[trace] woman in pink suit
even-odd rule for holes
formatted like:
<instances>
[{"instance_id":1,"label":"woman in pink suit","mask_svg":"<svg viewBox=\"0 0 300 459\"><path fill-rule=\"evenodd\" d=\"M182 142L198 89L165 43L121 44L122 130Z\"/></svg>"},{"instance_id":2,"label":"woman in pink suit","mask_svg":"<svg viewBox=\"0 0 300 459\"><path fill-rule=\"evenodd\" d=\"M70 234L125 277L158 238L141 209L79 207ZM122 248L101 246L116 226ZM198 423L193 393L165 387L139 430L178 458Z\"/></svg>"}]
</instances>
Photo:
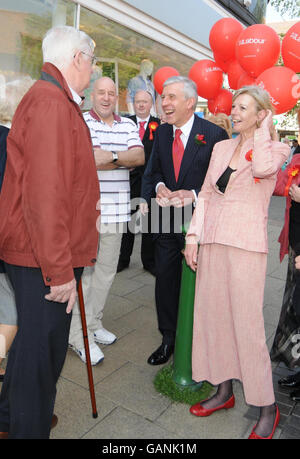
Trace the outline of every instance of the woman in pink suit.
<instances>
[{"instance_id":1,"label":"woman in pink suit","mask_svg":"<svg viewBox=\"0 0 300 459\"><path fill-rule=\"evenodd\" d=\"M239 133L238 137L217 143L212 153L209 167L186 238L185 256L188 265L197 272L194 319L192 364L194 381L206 381L219 386L216 394L209 399L190 407L191 413L197 416L208 416L217 410L233 408L235 402L231 380L236 379L242 381L246 403L260 407L260 417L249 438L272 438L279 421L279 411L275 404L270 357L266 344L263 315L263 302L268 248L267 241L267 223L269 202L275 186L277 173L289 154L289 147L271 139L276 138L272 118L272 106L267 92L256 86L248 86L237 91L234 96L231 115L235 131Z\"/></svg>"}]
</instances>

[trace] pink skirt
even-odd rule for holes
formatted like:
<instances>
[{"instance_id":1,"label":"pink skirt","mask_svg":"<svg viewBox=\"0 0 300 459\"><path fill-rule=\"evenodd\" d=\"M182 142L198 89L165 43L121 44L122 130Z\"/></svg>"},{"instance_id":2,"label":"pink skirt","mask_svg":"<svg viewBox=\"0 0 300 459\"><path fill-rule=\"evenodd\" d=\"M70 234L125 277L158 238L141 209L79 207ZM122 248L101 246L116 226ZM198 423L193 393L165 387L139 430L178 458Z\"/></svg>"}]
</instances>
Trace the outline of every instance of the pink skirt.
<instances>
[{"instance_id":1,"label":"pink skirt","mask_svg":"<svg viewBox=\"0 0 300 459\"><path fill-rule=\"evenodd\" d=\"M273 386L271 363L266 343L263 314L264 287L266 274L267 254L248 251L229 246L216 244L208 244L200 247L198 258L198 264L195 295L192 364L193 380L198 381L209 381L212 385L217 385L229 379L237 379L242 381L246 403L257 406L266 406L275 402Z\"/></svg>"}]
</instances>

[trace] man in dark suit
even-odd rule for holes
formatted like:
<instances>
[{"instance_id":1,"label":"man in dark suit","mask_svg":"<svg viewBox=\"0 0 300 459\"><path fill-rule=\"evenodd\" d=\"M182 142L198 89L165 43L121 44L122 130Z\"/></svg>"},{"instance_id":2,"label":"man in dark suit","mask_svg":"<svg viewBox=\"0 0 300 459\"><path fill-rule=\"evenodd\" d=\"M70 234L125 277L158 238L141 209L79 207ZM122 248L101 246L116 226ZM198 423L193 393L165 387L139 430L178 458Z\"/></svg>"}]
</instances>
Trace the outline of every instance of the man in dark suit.
<instances>
[{"instance_id":1,"label":"man in dark suit","mask_svg":"<svg viewBox=\"0 0 300 459\"><path fill-rule=\"evenodd\" d=\"M167 362L174 350L182 266L182 250L184 246L184 237L182 233L182 225L191 219L193 207L204 180L206 174L214 144L229 137L227 133L219 127L194 115L198 98L196 86L194 82L185 77L178 76L168 79L164 84L162 96L162 107L165 114L166 124L162 124L157 131L150 161L144 175L142 187L142 197L149 201L150 196L149 189L150 182L156 193L156 200L151 199L152 225L152 230L158 233L154 234L155 246L156 277L155 294L159 329L162 335L162 344L148 359L148 364L155 365ZM155 226L154 215L158 215L158 230ZM156 201L157 208L152 204Z\"/></svg>"},{"instance_id":2,"label":"man in dark suit","mask_svg":"<svg viewBox=\"0 0 300 459\"><path fill-rule=\"evenodd\" d=\"M136 123L139 128L140 137L144 146L145 158L145 165L133 169L130 174L130 185L131 199L140 198L141 194L141 186L143 173L150 157L156 130L160 123L159 119L150 115L150 111L152 106L152 95L148 92L144 90L140 90L135 93L134 104L135 115L128 117ZM150 219L150 213L143 218L147 219L147 226L142 234L141 253L141 258L144 269L155 275L154 256L154 246L152 236L148 230L151 226ZM132 231L131 224L127 225L127 232L123 234L117 273L128 267L134 244L135 235ZM133 213L137 210L133 208Z\"/></svg>"}]
</instances>

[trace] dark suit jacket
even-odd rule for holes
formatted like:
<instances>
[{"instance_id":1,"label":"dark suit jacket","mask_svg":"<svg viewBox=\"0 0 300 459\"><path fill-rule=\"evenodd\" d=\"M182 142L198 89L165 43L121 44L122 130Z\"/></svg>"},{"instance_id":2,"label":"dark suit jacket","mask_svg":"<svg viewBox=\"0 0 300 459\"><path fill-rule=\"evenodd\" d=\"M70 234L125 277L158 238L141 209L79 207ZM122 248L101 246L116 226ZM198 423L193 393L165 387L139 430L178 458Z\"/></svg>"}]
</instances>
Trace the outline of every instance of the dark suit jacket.
<instances>
[{"instance_id":1,"label":"dark suit jacket","mask_svg":"<svg viewBox=\"0 0 300 459\"><path fill-rule=\"evenodd\" d=\"M145 164L136 168L130 172L130 180L131 198L141 197L141 189L142 177L145 169L149 160L151 153L156 132L155 130L153 133L153 138L154 139L150 140L150 133L149 122L155 122L160 124L159 118L154 117L150 116L149 120L142 142L144 146L145 158ZM131 119L137 124L137 120L136 115L128 117Z\"/></svg>"},{"instance_id":2,"label":"dark suit jacket","mask_svg":"<svg viewBox=\"0 0 300 459\"><path fill-rule=\"evenodd\" d=\"M9 131L7 127L0 125L0 192L2 186L4 175L6 163L7 154L6 147L6 142ZM5 271L4 265L2 260L0 260L0 273L6 272Z\"/></svg>"},{"instance_id":3,"label":"dark suit jacket","mask_svg":"<svg viewBox=\"0 0 300 459\"><path fill-rule=\"evenodd\" d=\"M295 154L299 154L300 152L300 145L298 145L295 150L293 154L293 157Z\"/></svg>"},{"instance_id":4,"label":"dark suit jacket","mask_svg":"<svg viewBox=\"0 0 300 459\"><path fill-rule=\"evenodd\" d=\"M188 190L194 189L197 195L202 186L208 167L212 151L215 143L228 138L226 131L214 124L195 115L193 126L185 149L177 183L175 178L172 155L173 133L173 126L166 123L159 126L156 132L151 158L146 168L142 183L142 192L141 196L149 202L155 192L155 188L158 183L162 182L172 191L183 189ZM170 232L180 232L179 228L174 227L175 214L179 212L182 214L184 210L171 207L170 218L169 223L165 218L165 223L170 226ZM197 134L204 135L205 145L199 145L194 141ZM190 209L185 208L185 216L184 221L187 221L192 212L192 205ZM164 228L160 223L159 232L164 232ZM167 226L165 229L168 232Z\"/></svg>"}]
</instances>

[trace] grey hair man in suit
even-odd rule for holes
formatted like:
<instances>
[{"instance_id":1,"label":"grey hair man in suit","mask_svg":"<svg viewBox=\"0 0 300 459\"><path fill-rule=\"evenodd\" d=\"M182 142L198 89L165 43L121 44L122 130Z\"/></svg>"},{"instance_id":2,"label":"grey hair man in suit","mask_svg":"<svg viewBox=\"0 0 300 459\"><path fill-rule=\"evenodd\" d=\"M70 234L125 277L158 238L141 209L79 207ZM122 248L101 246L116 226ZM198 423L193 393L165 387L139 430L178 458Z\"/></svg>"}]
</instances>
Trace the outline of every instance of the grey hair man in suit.
<instances>
[{"instance_id":1,"label":"grey hair man in suit","mask_svg":"<svg viewBox=\"0 0 300 459\"><path fill-rule=\"evenodd\" d=\"M158 218L158 228L157 233L153 235L155 242L155 254L156 276L155 295L159 330L162 335L162 344L149 356L148 363L152 365L158 365L167 362L174 351L182 265L182 250L184 246L184 238L181 229L185 219L192 215L193 208L205 177L214 145L218 142L229 137L224 130L212 123L199 117L194 114L198 98L196 86L194 82L184 76L170 77L164 84L162 95L162 108L164 112L166 123L162 124L157 130L150 161L145 172L142 185L142 196L149 203L151 199L151 193L155 192ZM169 207L168 218L162 211ZM153 218L156 213L151 204Z\"/></svg>"}]
</instances>

